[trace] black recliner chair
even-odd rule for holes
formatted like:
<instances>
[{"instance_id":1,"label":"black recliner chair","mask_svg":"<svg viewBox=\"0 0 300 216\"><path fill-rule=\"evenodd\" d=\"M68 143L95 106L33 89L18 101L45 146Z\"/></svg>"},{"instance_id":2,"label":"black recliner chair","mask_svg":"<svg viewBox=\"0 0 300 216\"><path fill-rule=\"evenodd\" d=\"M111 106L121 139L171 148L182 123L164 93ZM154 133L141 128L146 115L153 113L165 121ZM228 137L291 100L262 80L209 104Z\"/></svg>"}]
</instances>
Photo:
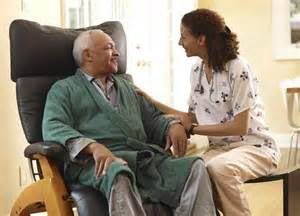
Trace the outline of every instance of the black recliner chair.
<instances>
[{"instance_id":1,"label":"black recliner chair","mask_svg":"<svg viewBox=\"0 0 300 216\"><path fill-rule=\"evenodd\" d=\"M80 216L97 216L108 215L107 206L107 202L101 194L93 189L79 184L65 185L62 177L64 157L67 157L66 151L62 145L54 143L44 142L42 136L41 127L44 105L47 93L53 83L58 80L73 74L75 72L76 66L72 56L73 41L80 32L87 29L101 29L110 35L115 42L116 46L120 53L118 74L124 74L126 71L126 40L124 31L121 23L116 21L106 22L96 26L78 29L66 29L50 26L42 26L34 22L23 20L16 20L11 23L10 28L11 74L11 79L16 83L17 99L18 107L23 129L27 140L30 145L25 149L24 154L29 160L31 165L31 169L35 182L30 185L23 190L15 202L11 211L11 215L29 216L31 213L47 211L49 216L66 216L73 215L72 207L76 207ZM148 215L171 215L171 211L167 207L160 204L146 204L145 208Z\"/></svg>"}]
</instances>

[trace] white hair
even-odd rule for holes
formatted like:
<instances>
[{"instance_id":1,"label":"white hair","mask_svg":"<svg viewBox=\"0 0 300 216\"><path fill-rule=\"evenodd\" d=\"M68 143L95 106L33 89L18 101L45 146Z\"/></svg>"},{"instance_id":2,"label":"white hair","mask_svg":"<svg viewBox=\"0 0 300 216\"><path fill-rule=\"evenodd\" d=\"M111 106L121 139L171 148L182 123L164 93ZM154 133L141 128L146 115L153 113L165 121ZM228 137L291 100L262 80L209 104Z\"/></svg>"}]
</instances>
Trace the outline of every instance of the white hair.
<instances>
[{"instance_id":1,"label":"white hair","mask_svg":"<svg viewBox=\"0 0 300 216\"><path fill-rule=\"evenodd\" d=\"M92 38L91 36L93 32L98 32L105 33L101 30L97 29L98 30L89 30L81 32L74 41L73 48L73 56L77 65L80 66L82 65L82 52L86 49L91 47L92 43Z\"/></svg>"}]
</instances>

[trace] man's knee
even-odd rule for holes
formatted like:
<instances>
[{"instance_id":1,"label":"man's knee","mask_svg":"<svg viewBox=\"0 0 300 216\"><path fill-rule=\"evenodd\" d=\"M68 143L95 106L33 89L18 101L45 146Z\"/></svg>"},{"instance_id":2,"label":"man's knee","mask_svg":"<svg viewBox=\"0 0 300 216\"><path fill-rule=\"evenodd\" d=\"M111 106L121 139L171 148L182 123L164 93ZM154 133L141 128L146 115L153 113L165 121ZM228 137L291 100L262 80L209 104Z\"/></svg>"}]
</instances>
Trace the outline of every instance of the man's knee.
<instances>
[{"instance_id":1,"label":"man's knee","mask_svg":"<svg viewBox=\"0 0 300 216\"><path fill-rule=\"evenodd\" d=\"M131 179L129 177L126 173L120 173L115 177L114 184L113 182L114 187L120 188L121 187L125 189L127 188L127 189L131 187L132 185Z\"/></svg>"},{"instance_id":2,"label":"man's knee","mask_svg":"<svg viewBox=\"0 0 300 216\"><path fill-rule=\"evenodd\" d=\"M197 178L204 179L202 178L207 178L208 176L208 174L207 169L203 160L196 160L193 164L191 169L191 173L190 174L194 175L192 176L197 176Z\"/></svg>"}]
</instances>

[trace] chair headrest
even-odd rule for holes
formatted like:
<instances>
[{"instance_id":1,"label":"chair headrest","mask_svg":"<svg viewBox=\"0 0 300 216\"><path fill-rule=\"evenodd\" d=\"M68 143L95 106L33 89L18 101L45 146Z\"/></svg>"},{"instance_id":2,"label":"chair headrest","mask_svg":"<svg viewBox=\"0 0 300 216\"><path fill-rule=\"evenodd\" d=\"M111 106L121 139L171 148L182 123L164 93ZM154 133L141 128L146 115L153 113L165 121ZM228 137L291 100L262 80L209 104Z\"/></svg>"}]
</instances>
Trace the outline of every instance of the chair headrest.
<instances>
[{"instance_id":1,"label":"chair headrest","mask_svg":"<svg viewBox=\"0 0 300 216\"><path fill-rule=\"evenodd\" d=\"M119 68L118 73L126 73L126 38L124 30L121 23L117 21L113 21L105 22L99 25L76 29L66 29L58 27L42 25L28 20L15 20L11 23L9 32L10 40L11 70L11 79L14 81L21 77L36 76L67 76L73 74L76 68L77 67L72 55L73 43L74 40L81 31L92 29L101 29L112 37L120 54L119 61Z\"/></svg>"}]
</instances>

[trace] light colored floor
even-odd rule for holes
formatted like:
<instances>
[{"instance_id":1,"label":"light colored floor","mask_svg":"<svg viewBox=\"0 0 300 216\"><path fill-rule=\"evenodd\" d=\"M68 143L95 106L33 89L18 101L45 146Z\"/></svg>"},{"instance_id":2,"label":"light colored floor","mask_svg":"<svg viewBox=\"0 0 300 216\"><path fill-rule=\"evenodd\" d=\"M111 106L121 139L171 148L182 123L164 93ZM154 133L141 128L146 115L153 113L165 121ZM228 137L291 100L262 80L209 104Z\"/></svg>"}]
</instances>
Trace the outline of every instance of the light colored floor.
<instances>
[{"instance_id":1,"label":"light colored floor","mask_svg":"<svg viewBox=\"0 0 300 216\"><path fill-rule=\"evenodd\" d=\"M253 215L251 216L283 216L283 199L282 180L277 180L279 181L275 181L264 183L259 183L245 184L245 188L247 192L248 199L251 211Z\"/></svg>"}]
</instances>

